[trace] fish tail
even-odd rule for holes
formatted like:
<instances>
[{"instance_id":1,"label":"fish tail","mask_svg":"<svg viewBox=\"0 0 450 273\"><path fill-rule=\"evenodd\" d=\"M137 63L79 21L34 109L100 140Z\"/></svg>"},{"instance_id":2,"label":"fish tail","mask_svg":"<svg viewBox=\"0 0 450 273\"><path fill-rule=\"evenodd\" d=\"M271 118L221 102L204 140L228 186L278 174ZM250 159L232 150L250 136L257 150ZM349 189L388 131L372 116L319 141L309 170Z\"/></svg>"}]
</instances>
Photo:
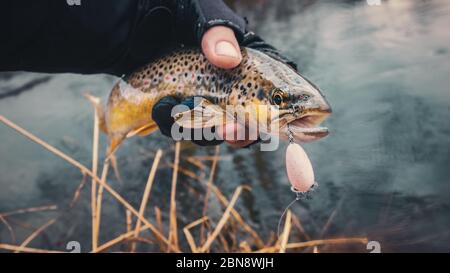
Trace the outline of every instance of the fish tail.
<instances>
[{"instance_id":1,"label":"fish tail","mask_svg":"<svg viewBox=\"0 0 450 273\"><path fill-rule=\"evenodd\" d=\"M106 126L105 113L104 109L101 103L100 98L90 95L92 94L87 93L83 95L94 105L94 106L98 116L99 120L99 128L106 134L108 134L108 131Z\"/></svg>"}]
</instances>

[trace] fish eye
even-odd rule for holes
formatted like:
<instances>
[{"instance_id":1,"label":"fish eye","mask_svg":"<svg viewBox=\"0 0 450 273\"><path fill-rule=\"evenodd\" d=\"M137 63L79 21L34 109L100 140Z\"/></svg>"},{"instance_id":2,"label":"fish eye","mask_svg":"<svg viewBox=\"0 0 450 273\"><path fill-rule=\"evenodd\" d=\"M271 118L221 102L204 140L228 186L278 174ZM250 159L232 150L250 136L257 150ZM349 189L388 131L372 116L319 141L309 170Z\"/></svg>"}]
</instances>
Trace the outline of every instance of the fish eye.
<instances>
[{"instance_id":1,"label":"fish eye","mask_svg":"<svg viewBox=\"0 0 450 273\"><path fill-rule=\"evenodd\" d=\"M280 94L276 94L273 96L273 100L275 104L280 105L282 103L283 99L281 95Z\"/></svg>"},{"instance_id":2,"label":"fish eye","mask_svg":"<svg viewBox=\"0 0 450 273\"><path fill-rule=\"evenodd\" d=\"M279 89L275 89L272 94L272 99L273 103L277 105L281 105L283 103L284 99L284 93L283 91Z\"/></svg>"}]
</instances>

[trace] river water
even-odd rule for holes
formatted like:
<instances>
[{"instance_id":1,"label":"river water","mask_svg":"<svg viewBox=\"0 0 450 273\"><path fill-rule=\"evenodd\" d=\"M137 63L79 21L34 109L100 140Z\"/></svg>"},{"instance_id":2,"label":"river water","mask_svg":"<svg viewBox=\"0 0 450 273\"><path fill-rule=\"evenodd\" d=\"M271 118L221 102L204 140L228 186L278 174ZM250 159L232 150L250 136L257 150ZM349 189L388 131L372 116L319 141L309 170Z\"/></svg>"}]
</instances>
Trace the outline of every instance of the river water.
<instances>
[{"instance_id":1,"label":"river water","mask_svg":"<svg viewBox=\"0 0 450 273\"><path fill-rule=\"evenodd\" d=\"M380 243L382 251L450 251L449 225L450 169L450 42L450 2L444 0L422 1L382 1L380 6L368 5L366 1L239 1L235 6L239 13L248 17L252 29L297 62L301 72L322 88L335 112L325 123L332 132L327 138L305 146L314 166L319 187L312 199L298 202L291 209L300 220L311 238L329 238L347 236L365 236ZM85 187L77 205L73 210L68 209L71 198L81 179L79 171L2 125L0 129L0 213L21 208L57 204L59 211L19 215L12 218L19 242L31 232L24 223L37 227L56 216L61 215L57 222L32 242L31 246L63 250L67 241L80 241L85 252L90 248L90 209L89 186ZM92 108L82 95L86 91L105 99L116 78L104 75L83 76L70 74L52 75L29 73L1 73L0 78L0 113L69 154L87 166L91 165L92 125ZM228 196L241 184L251 185L252 191L243 195L236 206L248 222L266 238L276 227L281 213L294 196L290 193L284 166L285 144L274 152L260 152L257 147L238 150L223 145L214 183ZM164 149L163 159L155 181L148 210L149 218L153 217L153 206L161 207L165 222L168 216L173 142L157 133L149 137L130 139L118 151L118 162L123 180L122 184L110 174L110 182L133 206L138 207L156 148ZM196 192L203 193L205 188L193 179L180 175L177 195L179 222L181 226L199 218L203 203L196 201ZM106 193L103 209L101 240L108 240L125 230L125 211ZM186 161L188 155L214 155L214 148L197 147L183 142L181 166L202 176L201 171ZM209 213L216 221L221 214L220 205L211 197ZM0 223L0 242L11 242L8 229ZM25 90L17 96L3 95L19 88ZM102 136L102 153L106 141ZM348 251L365 251L358 248Z\"/></svg>"}]
</instances>

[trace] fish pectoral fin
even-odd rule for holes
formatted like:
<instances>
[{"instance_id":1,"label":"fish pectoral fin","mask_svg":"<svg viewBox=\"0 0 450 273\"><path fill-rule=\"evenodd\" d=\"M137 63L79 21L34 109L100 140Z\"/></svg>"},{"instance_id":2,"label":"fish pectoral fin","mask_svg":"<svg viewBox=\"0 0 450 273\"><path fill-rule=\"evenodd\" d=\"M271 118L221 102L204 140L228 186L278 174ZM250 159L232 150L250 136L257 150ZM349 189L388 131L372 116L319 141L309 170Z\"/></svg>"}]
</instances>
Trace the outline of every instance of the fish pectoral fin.
<instances>
[{"instance_id":1,"label":"fish pectoral fin","mask_svg":"<svg viewBox=\"0 0 450 273\"><path fill-rule=\"evenodd\" d=\"M175 122L181 127L194 129L203 128L213 127L224 124L227 117L226 111L219 106L211 103L211 102L205 99L201 99L203 100L196 106L193 109L175 114L174 117Z\"/></svg>"},{"instance_id":2,"label":"fish pectoral fin","mask_svg":"<svg viewBox=\"0 0 450 273\"><path fill-rule=\"evenodd\" d=\"M151 124L153 125L150 125L144 128L138 132L136 133L140 136L145 136L150 134L156 131L157 129L158 131L158 126L155 124Z\"/></svg>"},{"instance_id":3,"label":"fish pectoral fin","mask_svg":"<svg viewBox=\"0 0 450 273\"><path fill-rule=\"evenodd\" d=\"M128 133L126 137L128 138L136 135L143 136L149 135L158 129L158 127L156 123L149 123L134 130Z\"/></svg>"}]
</instances>

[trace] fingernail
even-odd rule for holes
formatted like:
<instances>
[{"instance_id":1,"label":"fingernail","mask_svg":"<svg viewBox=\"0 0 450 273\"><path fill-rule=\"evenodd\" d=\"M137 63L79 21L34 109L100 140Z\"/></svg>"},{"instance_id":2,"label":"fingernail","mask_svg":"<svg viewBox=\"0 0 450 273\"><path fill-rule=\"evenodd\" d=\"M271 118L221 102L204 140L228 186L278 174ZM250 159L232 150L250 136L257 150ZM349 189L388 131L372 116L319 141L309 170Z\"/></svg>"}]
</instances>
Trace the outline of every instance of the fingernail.
<instances>
[{"instance_id":1,"label":"fingernail","mask_svg":"<svg viewBox=\"0 0 450 273\"><path fill-rule=\"evenodd\" d=\"M230 42L226 41L220 41L216 44L215 49L215 53L218 55L230 57L235 58L239 58L239 55L235 47Z\"/></svg>"}]
</instances>

